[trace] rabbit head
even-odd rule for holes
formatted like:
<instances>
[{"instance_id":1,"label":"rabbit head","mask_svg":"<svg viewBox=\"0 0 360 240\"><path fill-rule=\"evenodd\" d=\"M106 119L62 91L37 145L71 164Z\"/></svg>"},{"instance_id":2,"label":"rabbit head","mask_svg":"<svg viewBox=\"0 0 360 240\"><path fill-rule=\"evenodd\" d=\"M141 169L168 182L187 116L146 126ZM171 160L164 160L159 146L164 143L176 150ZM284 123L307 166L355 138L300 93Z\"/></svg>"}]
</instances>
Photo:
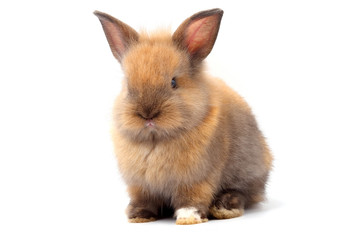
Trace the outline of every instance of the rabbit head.
<instances>
[{"instance_id":1,"label":"rabbit head","mask_svg":"<svg viewBox=\"0 0 360 240\"><path fill-rule=\"evenodd\" d=\"M202 61L211 51L215 42L223 12L219 9L214 9L196 14L185 20L173 34L160 32L153 34L139 33L126 24L107 14L96 11L95 15L99 18L114 57L120 62L125 76L122 91L115 103L114 115L116 128L134 140L141 141L155 140L159 141L180 135L183 131L196 127L204 118L208 111L209 105L209 92L208 83L201 69Z\"/></svg>"}]
</instances>

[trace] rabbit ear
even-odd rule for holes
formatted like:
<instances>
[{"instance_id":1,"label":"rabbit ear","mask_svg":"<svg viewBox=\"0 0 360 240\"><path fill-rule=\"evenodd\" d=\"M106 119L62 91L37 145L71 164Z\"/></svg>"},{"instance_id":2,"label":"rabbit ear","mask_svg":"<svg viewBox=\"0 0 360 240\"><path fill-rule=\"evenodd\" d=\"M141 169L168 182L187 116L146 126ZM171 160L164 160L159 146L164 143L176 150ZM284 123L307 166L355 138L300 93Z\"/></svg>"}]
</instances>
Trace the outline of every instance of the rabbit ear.
<instances>
[{"instance_id":1,"label":"rabbit ear","mask_svg":"<svg viewBox=\"0 0 360 240\"><path fill-rule=\"evenodd\" d=\"M222 9L213 9L211 10L203 11L195 14L189 18L184 21L178 28L175 32L172 37L174 42L181 48L186 50L190 55L193 62L197 63L203 60L211 51L216 40L220 25L223 13Z\"/></svg>"},{"instance_id":2,"label":"rabbit ear","mask_svg":"<svg viewBox=\"0 0 360 240\"><path fill-rule=\"evenodd\" d=\"M112 52L115 58L120 62L121 62L123 56L127 49L135 42L137 42L139 37L137 32L128 25L113 17L105 13L100 12L96 10L94 13L99 19L102 25L104 31Z\"/></svg>"}]
</instances>

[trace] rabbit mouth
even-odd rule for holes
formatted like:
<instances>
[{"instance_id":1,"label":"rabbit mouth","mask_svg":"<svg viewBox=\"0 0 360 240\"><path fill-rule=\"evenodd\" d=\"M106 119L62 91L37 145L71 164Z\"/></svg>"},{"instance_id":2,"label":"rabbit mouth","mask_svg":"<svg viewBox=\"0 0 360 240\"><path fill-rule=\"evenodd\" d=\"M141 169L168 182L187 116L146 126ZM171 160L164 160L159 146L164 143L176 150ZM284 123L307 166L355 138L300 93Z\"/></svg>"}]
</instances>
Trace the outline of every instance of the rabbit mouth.
<instances>
[{"instance_id":1,"label":"rabbit mouth","mask_svg":"<svg viewBox=\"0 0 360 240\"><path fill-rule=\"evenodd\" d=\"M156 124L155 123L155 119L159 117L160 113L160 111L153 111L151 108L149 111L149 109L146 111L139 111L135 114L139 117L144 121L145 121L145 128L155 128Z\"/></svg>"},{"instance_id":2,"label":"rabbit mouth","mask_svg":"<svg viewBox=\"0 0 360 240\"><path fill-rule=\"evenodd\" d=\"M155 127L155 123L153 119L147 119L145 123L145 126L148 128L154 128Z\"/></svg>"}]
</instances>

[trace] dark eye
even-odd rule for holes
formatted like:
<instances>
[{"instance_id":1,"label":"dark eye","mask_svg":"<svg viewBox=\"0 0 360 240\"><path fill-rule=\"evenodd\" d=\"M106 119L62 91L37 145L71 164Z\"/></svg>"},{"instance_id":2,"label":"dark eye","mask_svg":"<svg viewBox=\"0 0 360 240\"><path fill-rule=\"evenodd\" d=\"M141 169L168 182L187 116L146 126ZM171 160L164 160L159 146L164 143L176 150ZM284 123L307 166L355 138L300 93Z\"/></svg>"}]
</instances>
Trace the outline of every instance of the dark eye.
<instances>
[{"instance_id":1,"label":"dark eye","mask_svg":"<svg viewBox=\"0 0 360 240\"><path fill-rule=\"evenodd\" d=\"M172 88L177 88L176 78L174 78L176 77L172 78L171 83Z\"/></svg>"}]
</instances>

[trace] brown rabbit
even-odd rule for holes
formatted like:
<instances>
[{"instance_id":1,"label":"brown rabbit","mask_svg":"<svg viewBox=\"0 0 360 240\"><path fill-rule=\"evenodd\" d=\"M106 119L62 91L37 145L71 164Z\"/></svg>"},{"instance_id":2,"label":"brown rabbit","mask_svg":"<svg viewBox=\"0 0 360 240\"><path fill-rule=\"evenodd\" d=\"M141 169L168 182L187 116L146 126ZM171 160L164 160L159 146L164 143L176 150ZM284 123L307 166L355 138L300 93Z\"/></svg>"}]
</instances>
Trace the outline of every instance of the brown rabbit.
<instances>
[{"instance_id":1,"label":"brown rabbit","mask_svg":"<svg viewBox=\"0 0 360 240\"><path fill-rule=\"evenodd\" d=\"M122 66L125 77L122 90L115 102L113 139L120 170L127 185L131 200L127 210L129 222L145 222L155 220L163 216L169 210L175 213L176 224L192 224L204 222L210 216L221 219L241 216L246 207L263 200L265 186L272 163L272 157L262 134L248 105L240 96L218 79L211 78L204 73L202 63L212 49L218 33L223 11L218 8L197 13L184 21L174 33L140 34L126 24L107 14L96 11L94 14L99 18L113 54Z\"/></svg>"}]
</instances>

